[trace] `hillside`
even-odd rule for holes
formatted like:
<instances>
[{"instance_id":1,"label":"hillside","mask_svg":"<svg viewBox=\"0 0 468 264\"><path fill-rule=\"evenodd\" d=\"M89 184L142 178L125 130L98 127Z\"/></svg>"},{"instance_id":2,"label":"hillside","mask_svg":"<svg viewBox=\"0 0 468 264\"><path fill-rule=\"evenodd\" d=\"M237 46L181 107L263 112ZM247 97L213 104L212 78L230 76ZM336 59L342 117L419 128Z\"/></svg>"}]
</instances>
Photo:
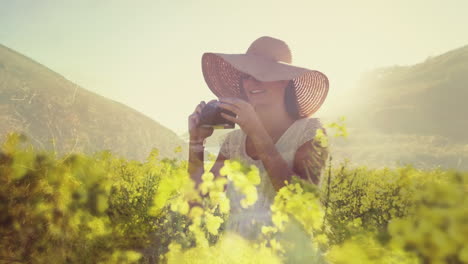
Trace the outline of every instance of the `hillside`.
<instances>
[{"instance_id":1,"label":"hillside","mask_svg":"<svg viewBox=\"0 0 468 264\"><path fill-rule=\"evenodd\" d=\"M445 168L455 168L461 170L468 170L468 106L465 102L468 98L468 45L431 58L415 65L403 66L383 67L364 74L356 86L340 95L341 101L334 106L323 119L325 123L335 121L340 116L346 116L346 124L350 132L350 138L333 140L335 160L341 160L348 158L355 164L379 167L410 163L421 168L431 168L439 166Z\"/></svg>"},{"instance_id":2,"label":"hillside","mask_svg":"<svg viewBox=\"0 0 468 264\"><path fill-rule=\"evenodd\" d=\"M59 153L78 152L91 153L102 150L107 149L118 155L128 158L142 161L147 157L152 148L159 149L161 157L176 158L185 157L185 144L176 134L148 117L129 107L89 91L67 80L62 76L42 65L0 44L0 137L2 143L7 132L16 131L24 133L35 147L46 150L55 150ZM183 152L174 153L174 147L183 146Z\"/></svg>"},{"instance_id":3,"label":"hillside","mask_svg":"<svg viewBox=\"0 0 468 264\"><path fill-rule=\"evenodd\" d=\"M361 98L360 102L348 106L350 117L368 121L370 126L380 132L389 134L402 133L425 135L439 135L447 138L454 142L463 143L468 143L468 120L467 116L468 108L466 101L468 97L468 45L429 59L423 62L412 66L397 66L378 69L364 75L361 81L355 89L350 90L349 94L350 98Z\"/></svg>"}]
</instances>

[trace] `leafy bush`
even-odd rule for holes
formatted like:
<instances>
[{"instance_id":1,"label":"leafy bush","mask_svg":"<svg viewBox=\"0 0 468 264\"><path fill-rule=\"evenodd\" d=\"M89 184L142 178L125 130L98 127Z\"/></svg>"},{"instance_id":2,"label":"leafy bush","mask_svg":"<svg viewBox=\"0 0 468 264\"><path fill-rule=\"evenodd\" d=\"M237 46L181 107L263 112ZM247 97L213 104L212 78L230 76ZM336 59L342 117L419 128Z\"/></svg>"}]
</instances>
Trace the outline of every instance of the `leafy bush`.
<instances>
[{"instance_id":1,"label":"leafy bush","mask_svg":"<svg viewBox=\"0 0 468 264\"><path fill-rule=\"evenodd\" d=\"M272 226L261 226L261 234L256 240L249 240L225 230L224 225L229 216L230 203L224 191L225 184L230 180L245 194L244 206L251 206L257 198L256 187L259 183L258 168L227 160L219 178L208 172L203 175L203 182L197 189L187 173L187 162L160 158L157 150L153 150L144 163L115 158L111 153L104 151L91 156L76 154L60 157L50 153L37 153L31 148L21 146L27 140L19 134L11 134L4 143L0 155L0 261L26 263L468 263L468 211L467 207L468 173L440 170L422 171L409 166L396 169L351 168L345 163L334 169L330 161L320 185L316 186L295 177L277 193L272 209Z\"/></svg>"}]
</instances>

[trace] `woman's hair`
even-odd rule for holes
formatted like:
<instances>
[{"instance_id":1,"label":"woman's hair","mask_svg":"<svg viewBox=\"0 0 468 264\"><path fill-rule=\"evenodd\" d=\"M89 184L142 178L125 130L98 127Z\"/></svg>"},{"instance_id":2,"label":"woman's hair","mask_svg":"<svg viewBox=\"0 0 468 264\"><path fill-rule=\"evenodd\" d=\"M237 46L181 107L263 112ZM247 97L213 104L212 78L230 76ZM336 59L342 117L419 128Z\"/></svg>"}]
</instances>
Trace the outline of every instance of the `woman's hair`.
<instances>
[{"instance_id":1,"label":"woman's hair","mask_svg":"<svg viewBox=\"0 0 468 264\"><path fill-rule=\"evenodd\" d=\"M286 108L287 113L295 120L297 120L301 118L299 111L299 108L297 102L297 97L295 91L294 83L291 79L285 89L284 99L284 103Z\"/></svg>"},{"instance_id":2,"label":"woman's hair","mask_svg":"<svg viewBox=\"0 0 468 264\"><path fill-rule=\"evenodd\" d=\"M290 117L296 120L300 119L301 117L299 113L299 108L297 104L297 97L295 91L294 83L291 79L285 89L284 98L284 103L286 110ZM239 85L242 99L247 100L248 98L242 84L242 75L239 82Z\"/></svg>"}]
</instances>

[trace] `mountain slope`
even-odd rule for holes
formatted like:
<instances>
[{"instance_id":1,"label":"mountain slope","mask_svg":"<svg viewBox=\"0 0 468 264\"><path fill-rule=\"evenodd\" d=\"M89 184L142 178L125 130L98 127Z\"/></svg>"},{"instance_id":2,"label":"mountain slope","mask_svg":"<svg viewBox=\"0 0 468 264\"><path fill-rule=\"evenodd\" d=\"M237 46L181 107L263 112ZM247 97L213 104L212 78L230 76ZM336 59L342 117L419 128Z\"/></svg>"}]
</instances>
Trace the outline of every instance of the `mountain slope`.
<instances>
[{"instance_id":1,"label":"mountain slope","mask_svg":"<svg viewBox=\"0 0 468 264\"><path fill-rule=\"evenodd\" d=\"M386 133L405 133L425 135L438 135L446 137L456 142L468 142L468 120L466 116L468 112L468 106L466 102L468 98L468 45L411 66L397 66L378 69L366 74L356 88L350 91L349 97L362 99L349 105L347 112L354 119L368 122L370 126L375 127L378 131Z\"/></svg>"},{"instance_id":2,"label":"mountain slope","mask_svg":"<svg viewBox=\"0 0 468 264\"><path fill-rule=\"evenodd\" d=\"M82 88L42 65L0 44L0 134L2 142L7 133L13 131L23 132L38 149L55 150L59 153L78 152L90 153L106 149L127 158L143 161L148 155L152 148L159 149L161 157L180 158L185 156L186 151L175 153L174 148L181 145L184 149L184 142L173 132L146 116L118 102L106 98Z\"/></svg>"}]
</instances>

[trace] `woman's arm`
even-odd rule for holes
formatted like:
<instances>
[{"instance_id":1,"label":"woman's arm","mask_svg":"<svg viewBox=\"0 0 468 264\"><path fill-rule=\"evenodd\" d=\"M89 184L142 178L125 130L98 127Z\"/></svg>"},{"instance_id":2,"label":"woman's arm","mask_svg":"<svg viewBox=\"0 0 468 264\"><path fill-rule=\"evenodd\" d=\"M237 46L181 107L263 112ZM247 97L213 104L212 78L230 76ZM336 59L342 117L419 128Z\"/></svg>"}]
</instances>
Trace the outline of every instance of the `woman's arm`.
<instances>
[{"instance_id":1,"label":"woman's arm","mask_svg":"<svg viewBox=\"0 0 468 264\"><path fill-rule=\"evenodd\" d=\"M191 177L196 183L196 189L202 181L201 177L204 173L204 153L202 152L194 151L198 148L193 148L191 147L189 151L189 161L188 170ZM214 164L210 170L213 173L215 177L219 177L219 170L224 166L224 162L227 158L223 154L219 153L217 159ZM191 208L195 206L201 206L200 202L189 201L189 207ZM206 197L207 195L202 195L202 197ZM226 191L226 185L224 189Z\"/></svg>"},{"instance_id":2,"label":"woman's arm","mask_svg":"<svg viewBox=\"0 0 468 264\"><path fill-rule=\"evenodd\" d=\"M292 175L299 174L300 177L307 179L307 168L304 164L314 163L313 159L309 157L310 150L308 146L301 146L298 154L296 150L296 158L301 161L294 162L300 164L294 168L290 168L287 163L282 157L276 148L273 141L259 119L252 105L245 101L237 98L220 98L220 107L234 112L237 116L237 118L235 118L223 113L220 114L228 120L234 122L239 125L244 132L246 134L250 137L259 156L267 172L276 191L277 191L285 185L285 181L290 180Z\"/></svg>"},{"instance_id":3,"label":"woman's arm","mask_svg":"<svg viewBox=\"0 0 468 264\"><path fill-rule=\"evenodd\" d=\"M315 184L319 183L320 172L324 165L328 156L328 149L321 146L319 142L313 139L306 142L299 147L296 152L293 165L293 168L290 168L287 163L277 150L270 136L265 131L255 134L251 142L254 142L255 149L259 152L259 156L267 172L276 191L283 187L286 180L290 181L292 175L296 175Z\"/></svg>"},{"instance_id":4,"label":"woman's arm","mask_svg":"<svg viewBox=\"0 0 468 264\"><path fill-rule=\"evenodd\" d=\"M199 151L202 150L201 145L199 146L190 143L189 154L189 158L188 171L191 177L195 182L197 187L202 181L201 176L205 173L204 167L204 151ZM224 161L229 159L223 155L221 150L216 160L210 170L211 174L212 172L216 178L220 176L220 170L224 165Z\"/></svg>"},{"instance_id":5,"label":"woman's arm","mask_svg":"<svg viewBox=\"0 0 468 264\"><path fill-rule=\"evenodd\" d=\"M199 144L192 144L195 142L191 142L189 145L188 173L189 173L191 178L195 181L197 187L202 181L201 178L204 172L204 147L201 143Z\"/></svg>"},{"instance_id":6,"label":"woman's arm","mask_svg":"<svg viewBox=\"0 0 468 264\"><path fill-rule=\"evenodd\" d=\"M257 152L270 178L274 188L277 191L285 185L285 181L290 181L291 177L295 172L289 167L287 163L277 150L271 138L268 133L264 130L262 130L252 136L252 141Z\"/></svg>"},{"instance_id":7,"label":"woman's arm","mask_svg":"<svg viewBox=\"0 0 468 264\"><path fill-rule=\"evenodd\" d=\"M307 141L298 148L295 155L294 161L293 168L297 175L301 178L317 185L319 184L321 171L324 167L329 155L328 148L321 146L320 142L316 140L312 139L312 140Z\"/></svg>"}]
</instances>

